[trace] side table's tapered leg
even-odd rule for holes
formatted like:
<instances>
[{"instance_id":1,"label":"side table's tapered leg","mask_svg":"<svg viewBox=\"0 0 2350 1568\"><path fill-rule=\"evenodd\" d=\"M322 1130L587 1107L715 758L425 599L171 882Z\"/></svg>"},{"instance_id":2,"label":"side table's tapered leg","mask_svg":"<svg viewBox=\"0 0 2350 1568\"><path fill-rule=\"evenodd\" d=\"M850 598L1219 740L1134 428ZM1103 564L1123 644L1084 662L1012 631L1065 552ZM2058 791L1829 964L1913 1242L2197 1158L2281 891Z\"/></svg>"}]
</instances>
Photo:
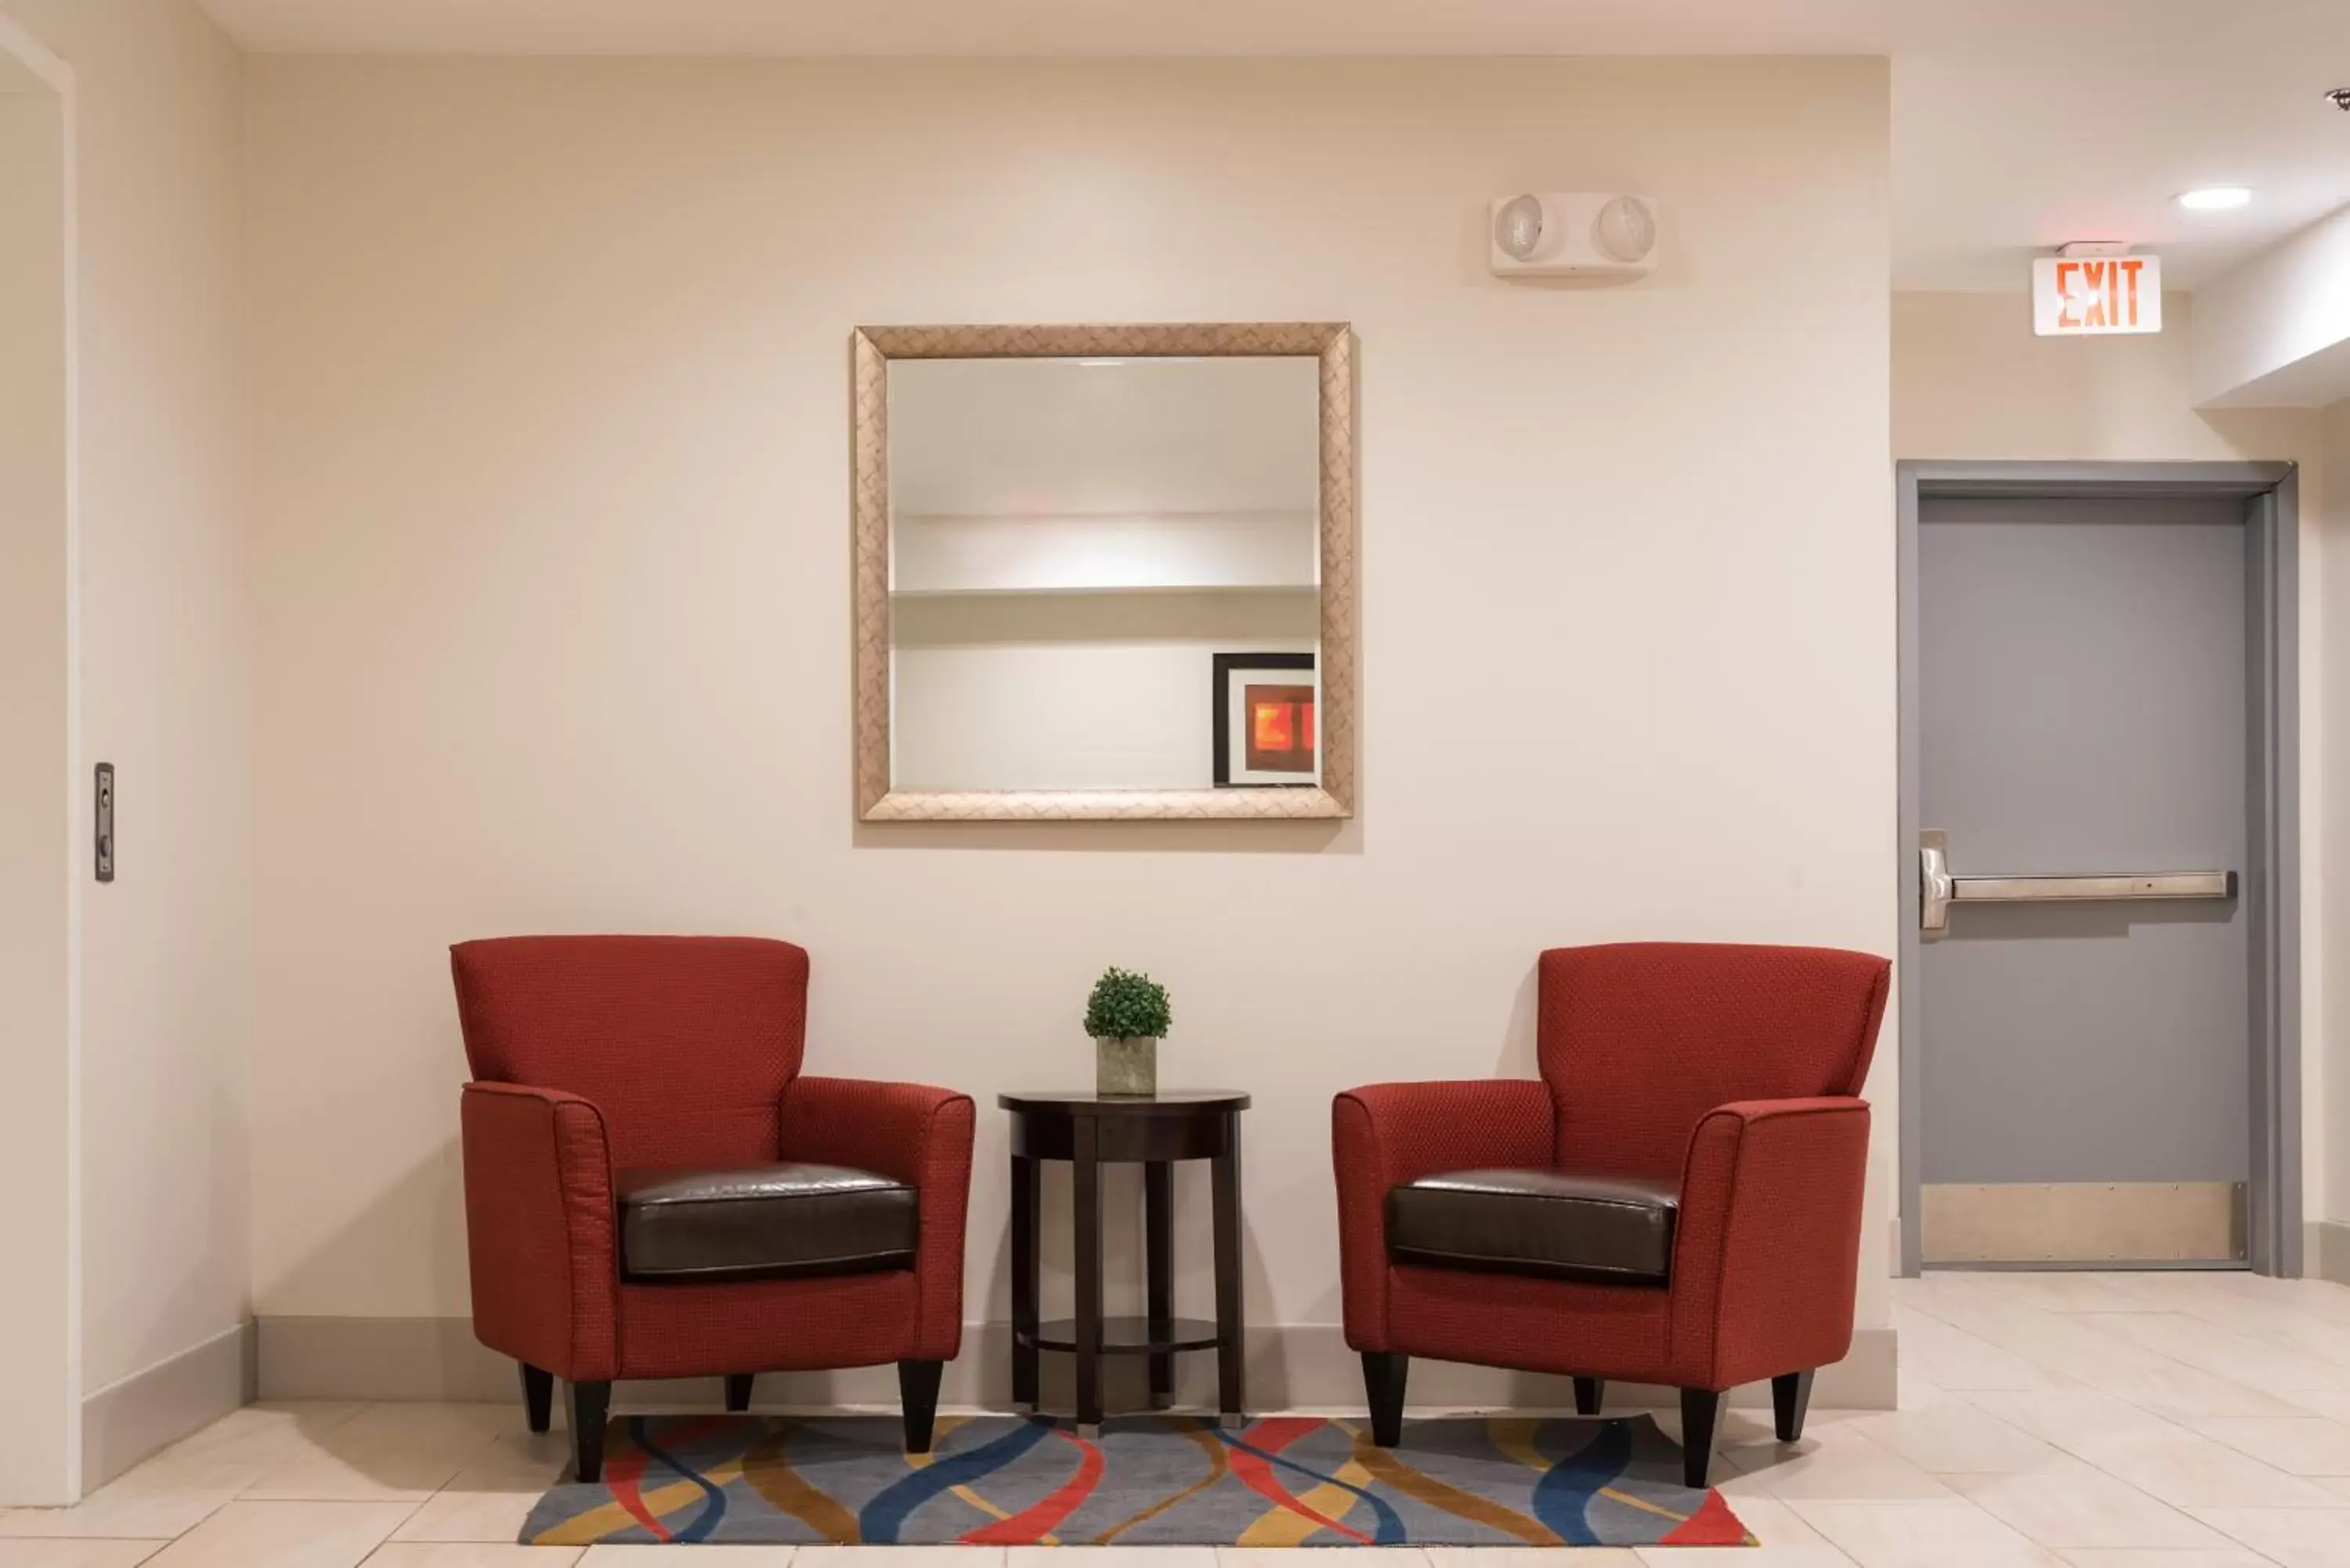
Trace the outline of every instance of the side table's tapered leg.
<instances>
[{"instance_id":1,"label":"side table's tapered leg","mask_svg":"<svg viewBox=\"0 0 2350 1568\"><path fill-rule=\"evenodd\" d=\"M1220 1411L1225 1424L1236 1425L1245 1418L1244 1355L1245 1344L1242 1266L1240 1116L1236 1113L1224 1116L1224 1146L1212 1163L1214 1255Z\"/></svg>"},{"instance_id":2,"label":"side table's tapered leg","mask_svg":"<svg viewBox=\"0 0 2350 1568\"><path fill-rule=\"evenodd\" d=\"M1097 1122L1089 1116L1076 1119L1073 1172L1074 1202L1075 1341L1076 1419L1081 1436L1097 1436L1102 1418L1100 1372L1102 1304L1101 1215Z\"/></svg>"},{"instance_id":3,"label":"side table's tapered leg","mask_svg":"<svg viewBox=\"0 0 2350 1568\"><path fill-rule=\"evenodd\" d=\"M1146 1292L1149 1329L1154 1342L1172 1338L1173 1308L1172 1216L1172 1165L1165 1160L1145 1163ZM1171 1402L1173 1387L1173 1355L1160 1352L1149 1357L1149 1386L1153 1406L1163 1407Z\"/></svg>"},{"instance_id":4,"label":"side table's tapered leg","mask_svg":"<svg viewBox=\"0 0 2350 1568\"><path fill-rule=\"evenodd\" d=\"M1039 1401L1039 1354L1033 1340L1039 1324L1040 1266L1039 1238L1040 1199L1039 1161L1016 1154L1011 1158L1012 1194L1012 1313L1014 1337L1012 1358L1013 1399L1024 1410L1034 1411Z\"/></svg>"}]
</instances>

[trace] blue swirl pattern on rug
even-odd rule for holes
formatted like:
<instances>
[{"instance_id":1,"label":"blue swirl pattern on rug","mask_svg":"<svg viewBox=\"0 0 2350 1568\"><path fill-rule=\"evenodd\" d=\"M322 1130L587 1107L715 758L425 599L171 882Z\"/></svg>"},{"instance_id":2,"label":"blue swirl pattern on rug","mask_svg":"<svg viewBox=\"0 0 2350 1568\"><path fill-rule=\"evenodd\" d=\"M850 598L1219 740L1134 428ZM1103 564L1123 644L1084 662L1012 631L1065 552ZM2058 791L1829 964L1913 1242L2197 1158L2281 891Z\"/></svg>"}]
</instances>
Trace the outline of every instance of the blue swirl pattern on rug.
<instances>
[{"instance_id":1,"label":"blue swirl pattern on rug","mask_svg":"<svg viewBox=\"0 0 2350 1568\"><path fill-rule=\"evenodd\" d=\"M1050 1420L1024 1420L1003 1436L963 1453L940 1459L892 1483L865 1505L858 1517L861 1542L869 1545L897 1544L903 1524L921 1505L958 1486L969 1485L1024 1454L1053 1429Z\"/></svg>"},{"instance_id":2,"label":"blue swirl pattern on rug","mask_svg":"<svg viewBox=\"0 0 2350 1568\"><path fill-rule=\"evenodd\" d=\"M1622 1477L1633 1455L1633 1436L1630 1422L1617 1419L1605 1422L1597 1434L1578 1451L1557 1461L1537 1481L1532 1501L1535 1516L1569 1545L1598 1545L1603 1542L1587 1517L1589 1505L1601 1490Z\"/></svg>"},{"instance_id":3,"label":"blue swirl pattern on rug","mask_svg":"<svg viewBox=\"0 0 2350 1568\"><path fill-rule=\"evenodd\" d=\"M727 1512L727 1500L724 1491L698 1472L687 1467L650 1439L645 1417L632 1417L629 1422L630 1441L650 1457L681 1477L696 1484L706 1495L709 1502L691 1522L671 1533L671 1541L676 1543L691 1543L705 1540Z\"/></svg>"}]
</instances>

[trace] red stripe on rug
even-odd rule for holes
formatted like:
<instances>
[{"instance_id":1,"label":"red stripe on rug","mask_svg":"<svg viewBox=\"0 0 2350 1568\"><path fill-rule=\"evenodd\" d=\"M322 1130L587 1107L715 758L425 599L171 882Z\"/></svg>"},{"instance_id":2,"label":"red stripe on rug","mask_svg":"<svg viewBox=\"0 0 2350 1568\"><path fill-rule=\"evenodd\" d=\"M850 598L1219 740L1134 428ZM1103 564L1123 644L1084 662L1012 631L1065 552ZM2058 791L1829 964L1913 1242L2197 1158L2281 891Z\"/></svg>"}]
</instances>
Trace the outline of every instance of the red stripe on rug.
<instances>
[{"instance_id":1,"label":"red stripe on rug","mask_svg":"<svg viewBox=\"0 0 2350 1568\"><path fill-rule=\"evenodd\" d=\"M1709 1490L1700 1510L1664 1536L1659 1544L1669 1546L1735 1546L1746 1543L1747 1531L1716 1490Z\"/></svg>"},{"instance_id":2,"label":"red stripe on rug","mask_svg":"<svg viewBox=\"0 0 2350 1568\"><path fill-rule=\"evenodd\" d=\"M1230 1451L1231 1470L1250 1489L1282 1508L1364 1544L1369 1544L1372 1537L1310 1508L1284 1486L1264 1456L1278 1453L1303 1436L1327 1424L1323 1419L1312 1417L1267 1417L1246 1428L1247 1448L1232 1446Z\"/></svg>"},{"instance_id":3,"label":"red stripe on rug","mask_svg":"<svg viewBox=\"0 0 2350 1568\"><path fill-rule=\"evenodd\" d=\"M960 1538L964 1544L1034 1545L1066 1520L1097 1488L1106 1467L1103 1457L1097 1444L1057 1428L1055 1434L1079 1448L1082 1456L1076 1474L1050 1495L1017 1514L969 1532Z\"/></svg>"},{"instance_id":4,"label":"red stripe on rug","mask_svg":"<svg viewBox=\"0 0 2350 1568\"><path fill-rule=\"evenodd\" d=\"M672 1533L642 1499L641 1481L650 1456L632 1442L606 1460L604 1480L617 1502L652 1533L663 1544L673 1541ZM661 1435L664 1444L683 1444L733 1424L732 1417L706 1417L681 1425Z\"/></svg>"},{"instance_id":5,"label":"red stripe on rug","mask_svg":"<svg viewBox=\"0 0 2350 1568\"><path fill-rule=\"evenodd\" d=\"M650 1456L632 1446L605 1460L604 1480L615 1501L650 1532L656 1541L666 1543L673 1540L671 1532L642 1499L639 1482Z\"/></svg>"}]
</instances>

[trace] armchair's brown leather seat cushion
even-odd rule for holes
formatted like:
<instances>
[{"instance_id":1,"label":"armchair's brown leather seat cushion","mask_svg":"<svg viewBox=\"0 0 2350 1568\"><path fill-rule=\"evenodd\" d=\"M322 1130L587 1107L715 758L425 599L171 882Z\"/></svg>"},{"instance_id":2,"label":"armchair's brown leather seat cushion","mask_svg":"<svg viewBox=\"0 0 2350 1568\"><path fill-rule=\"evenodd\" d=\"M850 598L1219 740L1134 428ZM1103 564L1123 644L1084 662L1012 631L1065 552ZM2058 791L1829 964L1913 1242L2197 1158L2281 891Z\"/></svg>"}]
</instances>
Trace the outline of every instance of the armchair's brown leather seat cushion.
<instances>
[{"instance_id":1,"label":"armchair's brown leather seat cushion","mask_svg":"<svg viewBox=\"0 0 2350 1568\"><path fill-rule=\"evenodd\" d=\"M1676 1182L1544 1168L1492 1168L1441 1173L1392 1189L1387 1200L1389 1254L1396 1262L1460 1270L1483 1270L1594 1282L1662 1286L1668 1282L1679 1194Z\"/></svg>"},{"instance_id":2,"label":"armchair's brown leather seat cushion","mask_svg":"<svg viewBox=\"0 0 2350 1568\"><path fill-rule=\"evenodd\" d=\"M847 1168L800 1162L717 1169L664 1168L621 1171L616 1179L622 1274L631 1281L695 1282L823 1275L912 1267L920 1231L916 1189L883 1176Z\"/></svg>"}]
</instances>

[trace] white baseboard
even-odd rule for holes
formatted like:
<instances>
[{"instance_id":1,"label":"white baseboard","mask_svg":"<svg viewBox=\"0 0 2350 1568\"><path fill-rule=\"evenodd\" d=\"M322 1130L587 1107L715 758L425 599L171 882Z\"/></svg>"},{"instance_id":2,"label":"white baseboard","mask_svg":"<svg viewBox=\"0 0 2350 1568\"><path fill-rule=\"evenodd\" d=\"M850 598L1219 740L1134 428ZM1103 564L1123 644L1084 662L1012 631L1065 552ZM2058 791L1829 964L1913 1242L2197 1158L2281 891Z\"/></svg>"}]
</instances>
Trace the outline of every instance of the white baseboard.
<instances>
[{"instance_id":1,"label":"white baseboard","mask_svg":"<svg viewBox=\"0 0 2350 1568\"><path fill-rule=\"evenodd\" d=\"M169 1444L235 1410L256 1397L257 1325L249 1319L185 1351L87 1395L82 1401L82 1463L84 1493L97 1489Z\"/></svg>"},{"instance_id":2,"label":"white baseboard","mask_svg":"<svg viewBox=\"0 0 2350 1568\"><path fill-rule=\"evenodd\" d=\"M2350 1285L2350 1223L2332 1220L2317 1220L2305 1223L2303 1267L2304 1276Z\"/></svg>"},{"instance_id":3,"label":"white baseboard","mask_svg":"<svg viewBox=\"0 0 2350 1568\"><path fill-rule=\"evenodd\" d=\"M515 1364L474 1341L469 1318L269 1317L259 1319L259 1397L267 1399L317 1398L508 1400L519 1397ZM1345 1411L1363 1408L1360 1363L1336 1325L1295 1325L1251 1331L1248 1366L1250 1405L1258 1409ZM1409 1390L1413 1406L1544 1410L1572 1408L1572 1385L1563 1377L1418 1359L1411 1366ZM1850 1355L1818 1373L1812 1397L1815 1408L1896 1408L1898 1345L1890 1327L1857 1330ZM895 1369L886 1366L827 1373L770 1374L761 1377L756 1395L761 1406L811 1407L896 1404ZM962 1354L947 1370L941 1397L950 1407L1002 1407L1009 1405L1009 1326L1000 1323L967 1325ZM720 1383L714 1378L620 1386L614 1397L625 1406L695 1407L720 1403ZM1210 1407L1216 1398L1212 1356L1178 1356L1177 1403ZM1139 1357L1114 1357L1105 1363L1106 1400L1113 1407L1142 1405L1144 1366ZM1047 1355L1043 1360L1045 1404L1068 1404L1068 1357ZM1670 1390L1625 1386L1610 1388L1610 1404L1662 1407L1677 1402ZM1733 1406L1768 1405L1767 1385L1733 1391Z\"/></svg>"}]
</instances>

